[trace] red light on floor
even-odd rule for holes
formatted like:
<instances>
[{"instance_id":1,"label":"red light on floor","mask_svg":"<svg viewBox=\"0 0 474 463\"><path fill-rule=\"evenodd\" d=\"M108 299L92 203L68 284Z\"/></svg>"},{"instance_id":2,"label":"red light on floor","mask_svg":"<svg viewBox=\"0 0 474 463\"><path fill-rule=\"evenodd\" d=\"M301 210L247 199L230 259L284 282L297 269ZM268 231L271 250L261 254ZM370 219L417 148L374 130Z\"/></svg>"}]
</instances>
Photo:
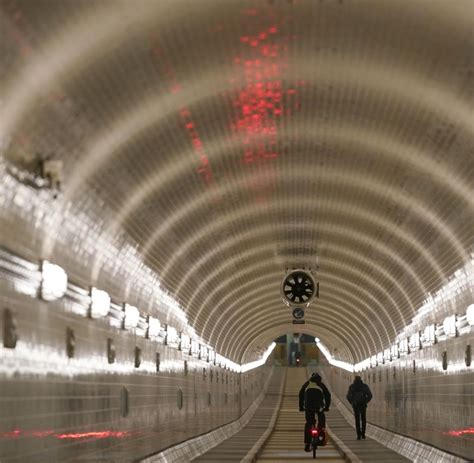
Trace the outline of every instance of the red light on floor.
<instances>
[{"instance_id":1,"label":"red light on floor","mask_svg":"<svg viewBox=\"0 0 474 463\"><path fill-rule=\"evenodd\" d=\"M468 428L460 430L454 430L443 433L454 437L461 437L465 435L474 435L474 427L469 427L471 428Z\"/></svg>"},{"instance_id":2,"label":"red light on floor","mask_svg":"<svg viewBox=\"0 0 474 463\"><path fill-rule=\"evenodd\" d=\"M51 437L56 439L65 440L95 439L114 438L125 438L133 435L132 431L112 431L108 430L104 431L97 431L77 433L58 433L52 430L34 431L16 429L11 431L0 433L0 438L8 438L31 437L40 438Z\"/></svg>"},{"instance_id":3,"label":"red light on floor","mask_svg":"<svg viewBox=\"0 0 474 463\"><path fill-rule=\"evenodd\" d=\"M68 439L73 440L94 438L95 439L101 439L113 437L116 438L122 438L127 437L131 435L131 433L127 431L99 431L95 432L75 433L71 433L55 434L54 437L63 440Z\"/></svg>"}]
</instances>

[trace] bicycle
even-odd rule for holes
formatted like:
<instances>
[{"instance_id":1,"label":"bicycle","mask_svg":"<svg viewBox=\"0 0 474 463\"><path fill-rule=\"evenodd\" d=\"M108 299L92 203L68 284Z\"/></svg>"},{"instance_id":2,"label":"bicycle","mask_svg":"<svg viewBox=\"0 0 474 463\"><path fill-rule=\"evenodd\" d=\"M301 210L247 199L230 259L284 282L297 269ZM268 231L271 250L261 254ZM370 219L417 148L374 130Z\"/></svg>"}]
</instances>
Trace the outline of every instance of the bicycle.
<instances>
[{"instance_id":1,"label":"bicycle","mask_svg":"<svg viewBox=\"0 0 474 463\"><path fill-rule=\"evenodd\" d=\"M318 446L325 446L327 442L327 436L326 432L324 428L319 428L314 425L313 425L311 429L311 446L313 453L313 457L315 460Z\"/></svg>"}]
</instances>

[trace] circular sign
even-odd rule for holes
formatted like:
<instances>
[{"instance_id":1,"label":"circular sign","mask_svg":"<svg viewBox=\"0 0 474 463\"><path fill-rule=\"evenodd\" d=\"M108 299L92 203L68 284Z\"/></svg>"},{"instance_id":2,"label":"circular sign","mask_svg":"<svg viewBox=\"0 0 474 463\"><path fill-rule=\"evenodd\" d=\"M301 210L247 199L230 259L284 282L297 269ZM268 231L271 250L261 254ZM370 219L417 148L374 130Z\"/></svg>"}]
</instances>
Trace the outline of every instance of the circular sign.
<instances>
[{"instance_id":1,"label":"circular sign","mask_svg":"<svg viewBox=\"0 0 474 463\"><path fill-rule=\"evenodd\" d=\"M292 314L293 312L293 317L298 320L303 318L305 314L305 312L303 308L297 307L298 308L294 308Z\"/></svg>"}]
</instances>

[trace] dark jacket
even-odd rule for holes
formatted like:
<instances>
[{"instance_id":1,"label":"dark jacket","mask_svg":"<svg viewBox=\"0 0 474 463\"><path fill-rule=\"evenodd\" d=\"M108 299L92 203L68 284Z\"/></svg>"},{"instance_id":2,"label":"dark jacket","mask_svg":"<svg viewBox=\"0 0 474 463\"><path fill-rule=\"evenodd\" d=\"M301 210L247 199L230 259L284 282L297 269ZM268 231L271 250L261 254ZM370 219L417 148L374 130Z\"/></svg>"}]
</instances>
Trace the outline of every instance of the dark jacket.
<instances>
[{"instance_id":1,"label":"dark jacket","mask_svg":"<svg viewBox=\"0 0 474 463\"><path fill-rule=\"evenodd\" d=\"M358 376L354 381L349 388L346 398L351 404L355 408L366 407L372 398L372 394L367 384L363 383L361 379Z\"/></svg>"},{"instance_id":2,"label":"dark jacket","mask_svg":"<svg viewBox=\"0 0 474 463\"><path fill-rule=\"evenodd\" d=\"M324 409L328 410L331 402L331 394L327 388L320 379L309 378L311 379L304 383L299 392L299 407L300 411L304 410L317 411L321 411Z\"/></svg>"}]
</instances>

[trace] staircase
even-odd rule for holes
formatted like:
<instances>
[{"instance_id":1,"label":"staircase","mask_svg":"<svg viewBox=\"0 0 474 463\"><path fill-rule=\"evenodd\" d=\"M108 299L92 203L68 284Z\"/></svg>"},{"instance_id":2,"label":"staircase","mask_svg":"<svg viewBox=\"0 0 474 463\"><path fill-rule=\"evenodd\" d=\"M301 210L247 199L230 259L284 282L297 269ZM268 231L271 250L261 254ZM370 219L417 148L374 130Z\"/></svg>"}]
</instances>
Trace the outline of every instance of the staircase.
<instances>
[{"instance_id":1,"label":"staircase","mask_svg":"<svg viewBox=\"0 0 474 463\"><path fill-rule=\"evenodd\" d=\"M312 452L308 453L304 452L304 424L305 422L304 413L299 412L298 393L303 383L308 379L305 368L297 367L289 367L287 374L284 394L276 424L272 433L259 454L257 461L264 463L286 463L294 461L312 460ZM344 462L345 460L337 450L329 438L327 446L318 448L317 453L317 461L321 462L334 463ZM330 411L327 418L330 426Z\"/></svg>"}]
</instances>

